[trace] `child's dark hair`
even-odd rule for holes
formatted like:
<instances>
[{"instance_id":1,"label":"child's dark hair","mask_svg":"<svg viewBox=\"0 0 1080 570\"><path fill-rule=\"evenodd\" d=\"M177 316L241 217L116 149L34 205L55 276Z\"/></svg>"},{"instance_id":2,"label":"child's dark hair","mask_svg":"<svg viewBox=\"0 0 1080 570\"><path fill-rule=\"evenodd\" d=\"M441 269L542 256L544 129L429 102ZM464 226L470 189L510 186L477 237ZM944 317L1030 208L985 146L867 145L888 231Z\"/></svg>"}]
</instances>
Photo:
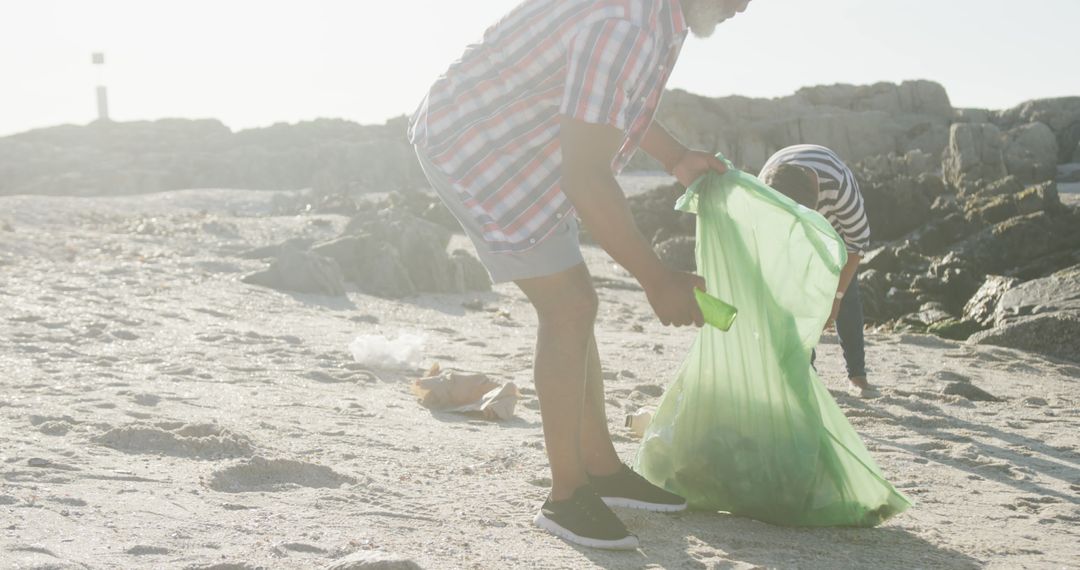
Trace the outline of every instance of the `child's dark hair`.
<instances>
[{"instance_id":1,"label":"child's dark hair","mask_svg":"<svg viewBox=\"0 0 1080 570\"><path fill-rule=\"evenodd\" d=\"M761 180L769 186L807 208L816 209L818 198L818 187L813 175L804 168L790 164L781 164L770 168L762 173Z\"/></svg>"}]
</instances>

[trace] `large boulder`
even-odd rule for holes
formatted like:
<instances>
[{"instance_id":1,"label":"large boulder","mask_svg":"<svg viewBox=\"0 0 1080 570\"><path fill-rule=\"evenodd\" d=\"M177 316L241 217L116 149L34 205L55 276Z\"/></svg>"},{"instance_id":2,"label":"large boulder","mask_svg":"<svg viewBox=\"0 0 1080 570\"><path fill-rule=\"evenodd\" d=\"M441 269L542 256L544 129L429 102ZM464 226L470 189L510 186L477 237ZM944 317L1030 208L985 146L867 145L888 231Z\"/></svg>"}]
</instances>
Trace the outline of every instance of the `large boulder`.
<instances>
[{"instance_id":1,"label":"large boulder","mask_svg":"<svg viewBox=\"0 0 1080 570\"><path fill-rule=\"evenodd\" d=\"M1080 362L1080 321L1080 314L1073 312L1057 312L1014 319L1003 325L974 335L967 340L972 343L999 346L1029 351L1075 362Z\"/></svg>"},{"instance_id":2,"label":"large boulder","mask_svg":"<svg viewBox=\"0 0 1080 570\"><path fill-rule=\"evenodd\" d=\"M1020 283L1019 279L998 275L988 275L978 290L965 304L963 315L966 320L978 323L981 327L990 327L995 324L998 304L1005 293Z\"/></svg>"},{"instance_id":3,"label":"large boulder","mask_svg":"<svg viewBox=\"0 0 1080 570\"><path fill-rule=\"evenodd\" d=\"M1028 123L1039 122L1046 124L1054 133L1057 139L1059 156L1057 163L1069 162L1070 154L1080 141L1080 96L1073 96L1029 101L1000 113L999 122L1009 127L1013 127Z\"/></svg>"},{"instance_id":4,"label":"large boulder","mask_svg":"<svg viewBox=\"0 0 1080 570\"><path fill-rule=\"evenodd\" d=\"M1017 127L1006 132L1008 140L1004 152L1004 160L1008 173L1017 177L1022 183L1031 184L1052 180L1056 177L1059 154L1058 141L1053 131L1045 123L1035 122Z\"/></svg>"},{"instance_id":5,"label":"large boulder","mask_svg":"<svg viewBox=\"0 0 1080 570\"><path fill-rule=\"evenodd\" d=\"M987 123L960 123L951 125L948 146L945 152L942 166L945 180L952 187L962 192L970 191L1008 175L1004 159L1004 153L1006 141L1005 136L997 126Z\"/></svg>"},{"instance_id":6,"label":"large boulder","mask_svg":"<svg viewBox=\"0 0 1080 570\"><path fill-rule=\"evenodd\" d=\"M989 278L965 307L965 318L983 326L994 325L992 329L973 335L969 340L974 343L1002 346L1035 352L1067 360L1080 361L1080 298L1080 263L1046 277L1021 283L1005 277L995 276Z\"/></svg>"},{"instance_id":7,"label":"large boulder","mask_svg":"<svg viewBox=\"0 0 1080 570\"><path fill-rule=\"evenodd\" d=\"M1070 312L1080 315L1080 265L1076 265L1046 277L1029 281L1007 289L1003 292L994 312L994 323L1000 325L1024 316L1051 313ZM1074 340L1080 346L1080 337Z\"/></svg>"},{"instance_id":8,"label":"large boulder","mask_svg":"<svg viewBox=\"0 0 1080 570\"><path fill-rule=\"evenodd\" d=\"M302 251L292 247L284 247L268 269L251 274L243 278L243 282L285 291L332 296L344 296L345 286L341 269L335 261L314 253Z\"/></svg>"},{"instance_id":9,"label":"large boulder","mask_svg":"<svg viewBox=\"0 0 1080 570\"><path fill-rule=\"evenodd\" d=\"M999 274L1008 273L1023 265L1047 256L1060 253L1070 254L1080 248L1080 220L1077 215L1053 214L1044 211L1012 218L987 228L961 242L955 249L959 258L965 260L976 274Z\"/></svg>"},{"instance_id":10,"label":"large boulder","mask_svg":"<svg viewBox=\"0 0 1080 570\"><path fill-rule=\"evenodd\" d=\"M491 281L481 264L466 251L456 251L452 254L446 253L451 231L444 227L399 210L385 210L377 212L362 212L347 225L344 235L314 247L313 251L336 261L341 267L346 278L357 285L362 292L377 296L392 298L406 297L421 293L456 293L491 290Z\"/></svg>"},{"instance_id":11,"label":"large boulder","mask_svg":"<svg viewBox=\"0 0 1080 570\"><path fill-rule=\"evenodd\" d=\"M336 261L342 269L344 278L355 284L362 293L389 298L407 297L417 294L419 290L402 261L398 251L390 244L379 240L369 235L365 234L341 237L315 246L312 251Z\"/></svg>"}]
</instances>

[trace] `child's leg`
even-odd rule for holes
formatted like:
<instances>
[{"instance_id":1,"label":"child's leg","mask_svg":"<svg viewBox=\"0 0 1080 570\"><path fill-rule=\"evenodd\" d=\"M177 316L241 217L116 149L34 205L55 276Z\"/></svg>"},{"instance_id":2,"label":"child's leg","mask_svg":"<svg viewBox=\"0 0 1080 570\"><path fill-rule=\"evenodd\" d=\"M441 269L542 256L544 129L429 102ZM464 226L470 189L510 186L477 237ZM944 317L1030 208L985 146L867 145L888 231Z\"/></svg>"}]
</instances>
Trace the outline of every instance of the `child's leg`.
<instances>
[{"instance_id":1,"label":"child's leg","mask_svg":"<svg viewBox=\"0 0 1080 570\"><path fill-rule=\"evenodd\" d=\"M582 264L560 273L516 282L536 309L539 323L534 368L535 383L540 403L546 447L552 471L552 501L569 499L577 489L588 482L580 451L589 341L592 335L598 301L587 268Z\"/></svg>"},{"instance_id":2,"label":"child's leg","mask_svg":"<svg viewBox=\"0 0 1080 570\"><path fill-rule=\"evenodd\" d=\"M856 277L848 288L847 293L842 301L836 324L836 328L847 367L849 378L866 377L865 361L864 336L863 330L864 324L859 285Z\"/></svg>"}]
</instances>

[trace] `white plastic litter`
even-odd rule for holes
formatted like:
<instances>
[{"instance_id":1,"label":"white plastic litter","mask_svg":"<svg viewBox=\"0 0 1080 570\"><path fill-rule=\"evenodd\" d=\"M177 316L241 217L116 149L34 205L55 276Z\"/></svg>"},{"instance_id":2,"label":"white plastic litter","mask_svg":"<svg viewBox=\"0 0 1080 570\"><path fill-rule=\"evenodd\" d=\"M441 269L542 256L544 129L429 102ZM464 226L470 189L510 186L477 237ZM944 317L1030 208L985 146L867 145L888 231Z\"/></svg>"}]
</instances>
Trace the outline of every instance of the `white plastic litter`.
<instances>
[{"instance_id":1,"label":"white plastic litter","mask_svg":"<svg viewBox=\"0 0 1080 570\"><path fill-rule=\"evenodd\" d=\"M394 338L389 338L382 335L359 335L349 344L349 349L356 362L374 367L391 368L401 367L414 364L421 356L427 338L426 334L402 331Z\"/></svg>"},{"instance_id":2,"label":"white plastic litter","mask_svg":"<svg viewBox=\"0 0 1080 570\"><path fill-rule=\"evenodd\" d=\"M639 409L636 413L627 415L625 422L625 426L629 428L637 437L642 438L655 412L655 408L647 407Z\"/></svg>"}]
</instances>

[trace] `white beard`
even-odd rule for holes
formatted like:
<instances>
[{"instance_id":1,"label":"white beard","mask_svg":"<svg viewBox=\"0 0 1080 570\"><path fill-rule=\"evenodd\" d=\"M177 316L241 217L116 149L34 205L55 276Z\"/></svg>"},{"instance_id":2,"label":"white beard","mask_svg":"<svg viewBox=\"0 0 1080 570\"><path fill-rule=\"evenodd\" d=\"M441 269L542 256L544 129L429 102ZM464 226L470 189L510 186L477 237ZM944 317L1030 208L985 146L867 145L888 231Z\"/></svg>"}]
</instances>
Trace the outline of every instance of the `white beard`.
<instances>
[{"instance_id":1,"label":"white beard","mask_svg":"<svg viewBox=\"0 0 1080 570\"><path fill-rule=\"evenodd\" d=\"M730 11L725 0L681 0L684 17L688 26L694 35L700 38L706 38L712 35L717 25L733 15Z\"/></svg>"}]
</instances>

